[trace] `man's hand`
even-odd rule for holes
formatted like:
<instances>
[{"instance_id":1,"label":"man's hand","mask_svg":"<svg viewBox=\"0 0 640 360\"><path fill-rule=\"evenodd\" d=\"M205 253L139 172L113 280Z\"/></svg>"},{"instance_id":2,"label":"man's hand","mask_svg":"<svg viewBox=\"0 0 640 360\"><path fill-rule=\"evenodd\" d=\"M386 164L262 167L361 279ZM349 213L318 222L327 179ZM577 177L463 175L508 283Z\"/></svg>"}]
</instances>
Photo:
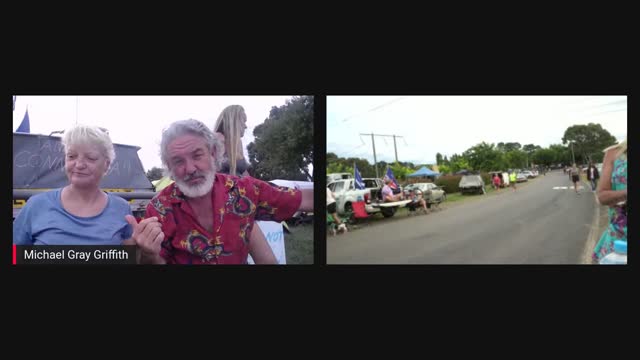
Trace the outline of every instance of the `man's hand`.
<instances>
[{"instance_id":1,"label":"man's hand","mask_svg":"<svg viewBox=\"0 0 640 360\"><path fill-rule=\"evenodd\" d=\"M137 246L140 248L144 256L154 258L160 257L161 244L164 239L164 235L157 217L153 217L145 219L138 223L134 217L130 215L126 215L125 220L132 226L133 230L132 238Z\"/></svg>"}]
</instances>

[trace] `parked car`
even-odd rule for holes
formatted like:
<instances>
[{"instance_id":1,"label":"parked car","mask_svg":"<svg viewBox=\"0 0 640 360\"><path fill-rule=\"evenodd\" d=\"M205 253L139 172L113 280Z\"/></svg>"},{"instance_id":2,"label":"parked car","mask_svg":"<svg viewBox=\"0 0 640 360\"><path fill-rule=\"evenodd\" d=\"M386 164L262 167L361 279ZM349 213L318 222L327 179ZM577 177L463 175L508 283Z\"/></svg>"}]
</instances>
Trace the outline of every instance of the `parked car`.
<instances>
[{"instance_id":1,"label":"parked car","mask_svg":"<svg viewBox=\"0 0 640 360\"><path fill-rule=\"evenodd\" d=\"M480 175L463 175L459 183L459 187L462 194L469 193L477 193L482 194L486 193L484 181Z\"/></svg>"},{"instance_id":2,"label":"parked car","mask_svg":"<svg viewBox=\"0 0 640 360\"><path fill-rule=\"evenodd\" d=\"M528 181L528 179L527 174L521 172L516 175L516 182L524 182Z\"/></svg>"},{"instance_id":3,"label":"parked car","mask_svg":"<svg viewBox=\"0 0 640 360\"><path fill-rule=\"evenodd\" d=\"M328 184L327 187L335 194L337 211L340 215L352 211L351 203L358 201L365 201L365 209L367 213L373 213L381 211L377 208L372 207L373 197L372 190L382 189L383 183L381 179L371 178L364 178L365 188L364 190L355 190L354 179L345 179L337 180Z\"/></svg>"},{"instance_id":4,"label":"parked car","mask_svg":"<svg viewBox=\"0 0 640 360\"><path fill-rule=\"evenodd\" d=\"M427 202L427 204L438 204L446 200L446 193L442 187L440 187L433 183L416 183L405 186L405 195L409 196L408 195L410 190L421 190L423 197Z\"/></svg>"}]
</instances>

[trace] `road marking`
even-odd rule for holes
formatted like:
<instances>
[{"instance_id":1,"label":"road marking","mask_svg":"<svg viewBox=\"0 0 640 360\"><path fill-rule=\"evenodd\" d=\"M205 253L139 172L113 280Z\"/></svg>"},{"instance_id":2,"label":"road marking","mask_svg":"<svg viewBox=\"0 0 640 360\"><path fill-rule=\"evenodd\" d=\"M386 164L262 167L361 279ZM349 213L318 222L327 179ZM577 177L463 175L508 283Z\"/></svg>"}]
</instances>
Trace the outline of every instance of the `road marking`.
<instances>
[{"instance_id":1,"label":"road marking","mask_svg":"<svg viewBox=\"0 0 640 360\"><path fill-rule=\"evenodd\" d=\"M574 190L574 186L567 187L565 186L557 186L552 188L554 189L552 190L565 190L567 189ZM583 186L578 186L578 190L581 190L586 188Z\"/></svg>"}]
</instances>

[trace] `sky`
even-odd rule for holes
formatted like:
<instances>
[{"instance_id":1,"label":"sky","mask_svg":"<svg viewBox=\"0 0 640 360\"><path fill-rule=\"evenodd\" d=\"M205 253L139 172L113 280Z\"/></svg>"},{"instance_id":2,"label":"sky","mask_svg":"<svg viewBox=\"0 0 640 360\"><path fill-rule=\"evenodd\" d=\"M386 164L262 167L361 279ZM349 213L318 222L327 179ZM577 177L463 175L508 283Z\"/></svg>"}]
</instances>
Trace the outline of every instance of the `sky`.
<instances>
[{"instance_id":1,"label":"sky","mask_svg":"<svg viewBox=\"0 0 640 360\"><path fill-rule=\"evenodd\" d=\"M138 154L146 171L154 167L163 167L159 155L162 130L174 121L192 118L202 121L211 128L224 108L229 105L238 104L243 106L247 115L247 129L243 138L245 157L249 157L245 146L254 140L253 129L267 118L272 107L284 105L292 96L23 96L17 95L13 119L13 132L19 127L28 108L31 133L48 135L54 131L59 131L78 123L100 126L107 129L114 143L139 146Z\"/></svg>"},{"instance_id":2,"label":"sky","mask_svg":"<svg viewBox=\"0 0 640 360\"><path fill-rule=\"evenodd\" d=\"M518 142L522 145L532 144L544 147L560 143L566 129L572 125L598 123L620 141L625 140L627 133L627 96L327 96L327 152L332 152L341 157L353 157L364 158L373 164L372 136L362 134L398 135L396 142L399 161L417 164L435 164L437 152L449 157L455 153L459 154L479 143ZM390 162L395 161L393 138L375 136L376 160Z\"/></svg>"}]
</instances>

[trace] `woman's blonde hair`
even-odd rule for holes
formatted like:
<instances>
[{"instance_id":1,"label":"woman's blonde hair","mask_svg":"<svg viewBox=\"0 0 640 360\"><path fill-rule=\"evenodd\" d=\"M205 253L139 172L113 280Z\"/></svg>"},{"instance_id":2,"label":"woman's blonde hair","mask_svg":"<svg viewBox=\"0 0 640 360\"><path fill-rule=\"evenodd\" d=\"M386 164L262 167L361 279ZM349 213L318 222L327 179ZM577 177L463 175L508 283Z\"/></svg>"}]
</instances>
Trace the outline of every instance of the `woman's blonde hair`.
<instances>
[{"instance_id":1,"label":"woman's blonde hair","mask_svg":"<svg viewBox=\"0 0 640 360\"><path fill-rule=\"evenodd\" d=\"M96 146L100 149L101 153L106 157L109 163L109 167L112 165L115 159L115 152L113 144L107 131L104 129L94 126L77 124L66 130L61 140L64 147L65 154L67 153L70 146L73 145L80 144Z\"/></svg>"},{"instance_id":2,"label":"woman's blonde hair","mask_svg":"<svg viewBox=\"0 0 640 360\"><path fill-rule=\"evenodd\" d=\"M619 158L622 157L626 158L627 146L627 138L625 138L625 140L618 144L609 147L604 150L605 153L613 149L619 149L616 153L615 158Z\"/></svg>"},{"instance_id":3,"label":"woman's blonde hair","mask_svg":"<svg viewBox=\"0 0 640 360\"><path fill-rule=\"evenodd\" d=\"M219 116L214 126L213 131L218 132L223 134L225 138L225 144L228 144L227 156L229 161L229 175L236 175L236 161L239 159L244 159L243 152L243 148L241 140L242 130L241 122L247 119L245 111L243 107L239 105L230 105L223 110Z\"/></svg>"}]
</instances>

